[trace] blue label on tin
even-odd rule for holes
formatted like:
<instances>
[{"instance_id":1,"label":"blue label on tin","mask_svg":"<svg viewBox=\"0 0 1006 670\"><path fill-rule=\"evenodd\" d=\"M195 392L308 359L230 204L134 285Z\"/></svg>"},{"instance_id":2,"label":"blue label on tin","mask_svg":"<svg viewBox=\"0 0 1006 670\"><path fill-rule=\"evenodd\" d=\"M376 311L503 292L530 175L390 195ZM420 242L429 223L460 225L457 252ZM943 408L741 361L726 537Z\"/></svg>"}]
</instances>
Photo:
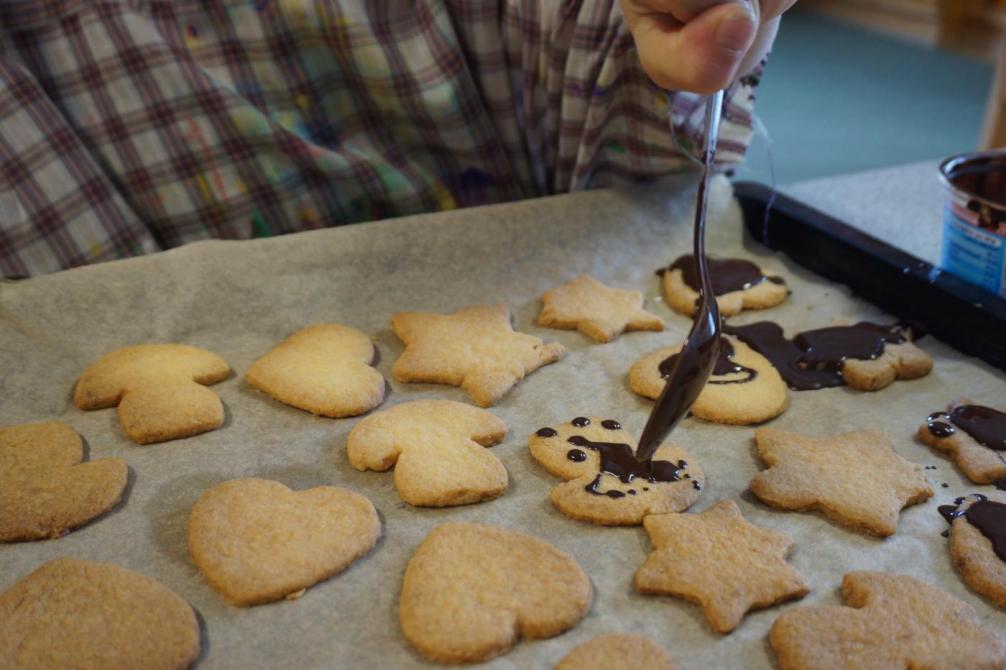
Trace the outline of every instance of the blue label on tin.
<instances>
[{"instance_id":1,"label":"blue label on tin","mask_svg":"<svg viewBox=\"0 0 1006 670\"><path fill-rule=\"evenodd\" d=\"M948 207L945 216L941 265L945 270L965 280L980 286L988 291L1006 297L1006 239L969 223L963 220Z\"/></svg>"}]
</instances>

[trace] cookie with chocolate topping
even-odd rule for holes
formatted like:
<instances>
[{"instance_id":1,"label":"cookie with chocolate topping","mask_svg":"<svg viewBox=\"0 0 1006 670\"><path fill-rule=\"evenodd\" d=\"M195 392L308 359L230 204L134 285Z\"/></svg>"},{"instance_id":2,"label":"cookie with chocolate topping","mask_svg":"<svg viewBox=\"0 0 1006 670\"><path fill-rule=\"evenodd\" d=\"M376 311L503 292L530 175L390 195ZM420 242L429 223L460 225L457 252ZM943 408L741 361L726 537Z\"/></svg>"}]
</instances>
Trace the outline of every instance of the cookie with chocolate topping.
<instances>
[{"instance_id":1,"label":"cookie with chocolate topping","mask_svg":"<svg viewBox=\"0 0 1006 670\"><path fill-rule=\"evenodd\" d=\"M708 258L709 270L720 313L726 318L745 310L758 310L772 307L785 301L789 291L783 278L775 274L766 272L754 263L743 259L718 259ZM677 312L687 315L695 314L701 287L693 255L684 255L675 260L669 267L658 272L662 277L663 290L668 304Z\"/></svg>"},{"instance_id":2,"label":"cookie with chocolate topping","mask_svg":"<svg viewBox=\"0 0 1006 670\"><path fill-rule=\"evenodd\" d=\"M950 404L947 410L930 414L919 428L917 435L920 441L929 446L949 454L963 473L974 483L989 484L1006 477L1006 413L989 407L971 404L965 398Z\"/></svg>"},{"instance_id":3,"label":"cookie with chocolate topping","mask_svg":"<svg viewBox=\"0 0 1006 670\"><path fill-rule=\"evenodd\" d=\"M720 351L712 375L691 409L692 414L702 419L722 424L745 425L761 423L779 415L787 408L789 392L779 373L766 358L734 337L724 336L720 342ZM658 350L639 359L629 371L629 385L633 392L654 400L659 396L682 348L678 346Z\"/></svg>"},{"instance_id":4,"label":"cookie with chocolate topping","mask_svg":"<svg viewBox=\"0 0 1006 670\"><path fill-rule=\"evenodd\" d=\"M991 491L988 495L974 494L956 499L953 505L941 505L938 510L951 525L950 536L950 555L953 566L971 588L999 607L1006 608L1006 494Z\"/></svg>"},{"instance_id":5,"label":"cookie with chocolate topping","mask_svg":"<svg viewBox=\"0 0 1006 670\"><path fill-rule=\"evenodd\" d=\"M704 473L691 456L681 448L673 445L661 445L650 462L641 463L635 459L634 446L636 442L617 420L583 416L575 418L570 422L542 428L529 437L529 447L534 458L551 473L566 480L551 491L550 499L558 510L572 518L602 525L639 525L645 515L680 511L686 509L697 500L705 484Z\"/></svg>"}]
</instances>

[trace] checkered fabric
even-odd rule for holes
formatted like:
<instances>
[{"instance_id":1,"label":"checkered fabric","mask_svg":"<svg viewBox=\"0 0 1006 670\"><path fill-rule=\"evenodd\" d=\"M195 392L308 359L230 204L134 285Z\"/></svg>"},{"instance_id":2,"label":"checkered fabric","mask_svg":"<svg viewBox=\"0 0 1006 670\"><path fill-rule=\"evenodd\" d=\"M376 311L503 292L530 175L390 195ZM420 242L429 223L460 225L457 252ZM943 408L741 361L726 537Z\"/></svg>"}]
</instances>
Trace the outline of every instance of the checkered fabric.
<instances>
[{"instance_id":1,"label":"checkered fabric","mask_svg":"<svg viewBox=\"0 0 1006 670\"><path fill-rule=\"evenodd\" d=\"M205 238L239 239L583 189L691 169L688 153L698 146L703 101L695 95L660 92L643 73L616 0L0 0L0 274L7 277L35 275L86 263L146 253ZM730 89L719 153L724 163L739 161L750 138L754 77Z\"/></svg>"}]
</instances>

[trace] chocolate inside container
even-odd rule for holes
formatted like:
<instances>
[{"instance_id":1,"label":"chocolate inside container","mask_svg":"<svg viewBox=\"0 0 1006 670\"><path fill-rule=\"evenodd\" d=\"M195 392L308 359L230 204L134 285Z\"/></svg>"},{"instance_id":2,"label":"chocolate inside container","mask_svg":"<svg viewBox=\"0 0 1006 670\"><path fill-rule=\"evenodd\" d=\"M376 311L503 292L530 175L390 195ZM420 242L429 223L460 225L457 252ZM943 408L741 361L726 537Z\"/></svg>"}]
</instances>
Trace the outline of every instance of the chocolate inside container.
<instances>
[{"instance_id":1,"label":"chocolate inside container","mask_svg":"<svg viewBox=\"0 0 1006 670\"><path fill-rule=\"evenodd\" d=\"M1006 226L1006 151L964 154L947 159L940 167L941 175L950 188L953 200L961 204L969 211L977 215L977 225L981 228L992 231L1000 231L1001 226Z\"/></svg>"}]
</instances>

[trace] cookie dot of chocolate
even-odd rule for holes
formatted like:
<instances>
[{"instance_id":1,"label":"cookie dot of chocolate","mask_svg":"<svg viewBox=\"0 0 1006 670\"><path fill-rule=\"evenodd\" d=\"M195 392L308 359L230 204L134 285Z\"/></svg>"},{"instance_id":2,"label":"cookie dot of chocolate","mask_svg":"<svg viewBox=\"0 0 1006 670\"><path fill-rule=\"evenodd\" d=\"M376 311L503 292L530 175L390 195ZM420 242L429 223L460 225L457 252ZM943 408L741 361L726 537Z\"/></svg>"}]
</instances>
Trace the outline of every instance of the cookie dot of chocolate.
<instances>
[{"instance_id":1,"label":"cookie dot of chocolate","mask_svg":"<svg viewBox=\"0 0 1006 670\"><path fill-rule=\"evenodd\" d=\"M602 427L609 430L620 430L622 426L619 422L615 420L608 419L601 422Z\"/></svg>"},{"instance_id":2,"label":"cookie dot of chocolate","mask_svg":"<svg viewBox=\"0 0 1006 670\"><path fill-rule=\"evenodd\" d=\"M572 425L579 428L582 428L590 425L590 419L586 417L575 417L571 422Z\"/></svg>"},{"instance_id":3,"label":"cookie dot of chocolate","mask_svg":"<svg viewBox=\"0 0 1006 670\"><path fill-rule=\"evenodd\" d=\"M572 449L567 452L567 458L572 461L577 462L584 462L587 458L587 454L583 451L579 449Z\"/></svg>"},{"instance_id":4,"label":"cookie dot of chocolate","mask_svg":"<svg viewBox=\"0 0 1006 670\"><path fill-rule=\"evenodd\" d=\"M543 438L548 438L556 436L558 434L556 430L552 428L548 427L544 427L536 431L536 435Z\"/></svg>"}]
</instances>

